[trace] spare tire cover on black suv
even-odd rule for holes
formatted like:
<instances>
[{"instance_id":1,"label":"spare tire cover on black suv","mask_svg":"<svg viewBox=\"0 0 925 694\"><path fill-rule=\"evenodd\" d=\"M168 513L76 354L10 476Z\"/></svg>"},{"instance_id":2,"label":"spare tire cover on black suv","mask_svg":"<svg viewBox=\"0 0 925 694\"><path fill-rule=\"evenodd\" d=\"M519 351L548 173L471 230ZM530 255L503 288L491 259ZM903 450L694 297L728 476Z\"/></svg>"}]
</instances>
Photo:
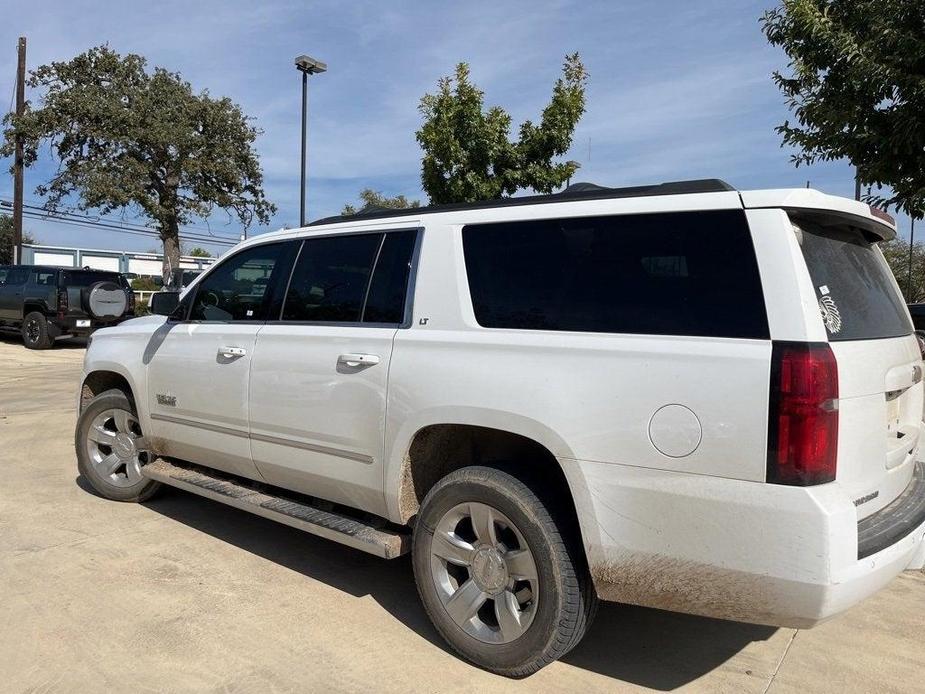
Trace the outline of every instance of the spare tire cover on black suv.
<instances>
[{"instance_id":1,"label":"spare tire cover on black suv","mask_svg":"<svg viewBox=\"0 0 925 694\"><path fill-rule=\"evenodd\" d=\"M110 320L123 316L128 306L128 299L125 289L115 282L109 281L99 281L82 290L82 297L85 311L95 318L101 320Z\"/></svg>"}]
</instances>

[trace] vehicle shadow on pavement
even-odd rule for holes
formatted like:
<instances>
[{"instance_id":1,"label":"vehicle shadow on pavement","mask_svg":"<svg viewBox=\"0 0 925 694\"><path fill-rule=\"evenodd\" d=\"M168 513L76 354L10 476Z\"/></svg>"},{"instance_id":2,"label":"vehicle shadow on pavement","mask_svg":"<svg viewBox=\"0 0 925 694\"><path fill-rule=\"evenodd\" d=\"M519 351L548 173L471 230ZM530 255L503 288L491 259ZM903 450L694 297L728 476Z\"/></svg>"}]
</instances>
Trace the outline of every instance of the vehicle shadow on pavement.
<instances>
[{"instance_id":1,"label":"vehicle shadow on pavement","mask_svg":"<svg viewBox=\"0 0 925 694\"><path fill-rule=\"evenodd\" d=\"M143 504L152 511L356 597L369 596L412 631L444 651L453 654L434 629L419 602L409 557L388 561L201 497L170 490ZM632 684L664 691L672 690L699 678L728 661L751 642L769 639L776 629L613 603L602 603L596 619L587 636L562 662ZM81 489L96 495L89 483L79 476L76 481Z\"/></svg>"},{"instance_id":2,"label":"vehicle shadow on pavement","mask_svg":"<svg viewBox=\"0 0 925 694\"><path fill-rule=\"evenodd\" d=\"M85 337L63 337L55 340L54 344L51 350L70 349L85 349L87 345L87 341ZM17 332L0 330L0 342L20 345L24 351L28 349L22 343L22 336Z\"/></svg>"},{"instance_id":3,"label":"vehicle shadow on pavement","mask_svg":"<svg viewBox=\"0 0 925 694\"><path fill-rule=\"evenodd\" d=\"M728 661L752 642L768 640L777 628L708 618L622 604L602 602L594 623L582 642L564 658L563 662L626 682L662 691L670 691L701 677Z\"/></svg>"}]
</instances>

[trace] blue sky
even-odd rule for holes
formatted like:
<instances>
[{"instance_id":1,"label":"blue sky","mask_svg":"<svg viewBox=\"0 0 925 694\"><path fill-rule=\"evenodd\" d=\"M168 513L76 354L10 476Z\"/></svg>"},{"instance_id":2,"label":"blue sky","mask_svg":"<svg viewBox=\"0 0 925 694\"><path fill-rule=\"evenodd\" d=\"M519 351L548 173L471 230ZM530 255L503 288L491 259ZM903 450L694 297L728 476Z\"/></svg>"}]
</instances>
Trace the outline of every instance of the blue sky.
<instances>
[{"instance_id":1,"label":"blue sky","mask_svg":"<svg viewBox=\"0 0 925 694\"><path fill-rule=\"evenodd\" d=\"M335 214L364 187L426 200L419 182L420 151L413 134L419 125L418 100L460 61L470 62L473 80L485 91L486 104L507 107L517 123L540 115L567 52L579 51L591 75L587 92L588 110L579 125L568 157L583 163L577 179L615 186L718 176L741 188L804 186L809 179L814 187L836 194L853 196L853 174L844 162L795 169L773 128L789 115L770 75L786 65L786 56L766 43L757 20L772 1L715 0L532 2L315 2L311 0L108 2L47 0L40 9L26 2L13 3L0 28L0 105L5 111L14 86L16 37L26 35L29 41L28 67L67 58L102 42L121 52L139 52L153 64L180 72L195 87L236 100L264 132L257 142L269 198L280 208L270 226L251 229L255 233L298 224L300 80L292 58L305 52L329 63L329 72L310 79L308 218ZM43 243L135 250L154 248L158 240L27 219L26 227ZM54 169L48 156L26 173L26 202L37 199L32 190ZM237 236L240 228L220 212L207 222L214 235ZM9 160L1 162L0 198L11 198Z\"/></svg>"}]
</instances>

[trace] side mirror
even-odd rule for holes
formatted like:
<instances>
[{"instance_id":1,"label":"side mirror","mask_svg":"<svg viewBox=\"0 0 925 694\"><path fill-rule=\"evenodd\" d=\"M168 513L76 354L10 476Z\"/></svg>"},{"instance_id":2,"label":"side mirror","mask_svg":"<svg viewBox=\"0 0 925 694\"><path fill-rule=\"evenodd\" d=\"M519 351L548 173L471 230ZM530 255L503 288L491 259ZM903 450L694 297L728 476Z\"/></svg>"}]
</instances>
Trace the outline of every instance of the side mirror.
<instances>
[{"instance_id":1,"label":"side mirror","mask_svg":"<svg viewBox=\"0 0 925 694\"><path fill-rule=\"evenodd\" d=\"M179 292L167 291L153 293L150 302L149 309L153 314L167 316L171 316L176 310L179 304Z\"/></svg>"}]
</instances>

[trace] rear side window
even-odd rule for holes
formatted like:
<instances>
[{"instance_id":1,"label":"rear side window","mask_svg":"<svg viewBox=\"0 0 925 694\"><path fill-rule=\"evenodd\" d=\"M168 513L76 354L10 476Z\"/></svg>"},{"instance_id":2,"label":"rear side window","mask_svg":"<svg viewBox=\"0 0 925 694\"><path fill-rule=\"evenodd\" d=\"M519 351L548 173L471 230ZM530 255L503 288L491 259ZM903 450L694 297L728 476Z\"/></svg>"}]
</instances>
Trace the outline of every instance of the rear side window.
<instances>
[{"instance_id":1,"label":"rear side window","mask_svg":"<svg viewBox=\"0 0 925 694\"><path fill-rule=\"evenodd\" d=\"M386 233L369 288L362 320L367 323L383 323L394 324L403 322L405 302L408 288L412 255L416 236L416 231Z\"/></svg>"},{"instance_id":2,"label":"rear side window","mask_svg":"<svg viewBox=\"0 0 925 694\"><path fill-rule=\"evenodd\" d=\"M907 335L913 331L902 298L894 282L891 271L875 242L865 236L861 230L847 225L823 225L806 219L796 218L793 223L815 291L823 321L830 341L840 341L897 337Z\"/></svg>"},{"instance_id":3,"label":"rear side window","mask_svg":"<svg viewBox=\"0 0 925 694\"><path fill-rule=\"evenodd\" d=\"M468 226L463 229L465 259L474 311L479 325L495 328L768 339L769 335L764 301L754 250L743 211L708 211L544 220Z\"/></svg>"},{"instance_id":4,"label":"rear side window","mask_svg":"<svg viewBox=\"0 0 925 694\"><path fill-rule=\"evenodd\" d=\"M32 283L41 286L56 286L57 271L53 270L36 270L32 277Z\"/></svg>"},{"instance_id":5,"label":"rear side window","mask_svg":"<svg viewBox=\"0 0 925 694\"><path fill-rule=\"evenodd\" d=\"M359 322L369 278L382 238L381 234L349 235L317 238L304 241L298 260L292 274L282 316L283 320L313 322Z\"/></svg>"},{"instance_id":6,"label":"rear side window","mask_svg":"<svg viewBox=\"0 0 925 694\"><path fill-rule=\"evenodd\" d=\"M409 277L410 263L416 231L386 233L343 235L305 239L291 278L282 316L285 321L351 323L402 323Z\"/></svg>"}]
</instances>

